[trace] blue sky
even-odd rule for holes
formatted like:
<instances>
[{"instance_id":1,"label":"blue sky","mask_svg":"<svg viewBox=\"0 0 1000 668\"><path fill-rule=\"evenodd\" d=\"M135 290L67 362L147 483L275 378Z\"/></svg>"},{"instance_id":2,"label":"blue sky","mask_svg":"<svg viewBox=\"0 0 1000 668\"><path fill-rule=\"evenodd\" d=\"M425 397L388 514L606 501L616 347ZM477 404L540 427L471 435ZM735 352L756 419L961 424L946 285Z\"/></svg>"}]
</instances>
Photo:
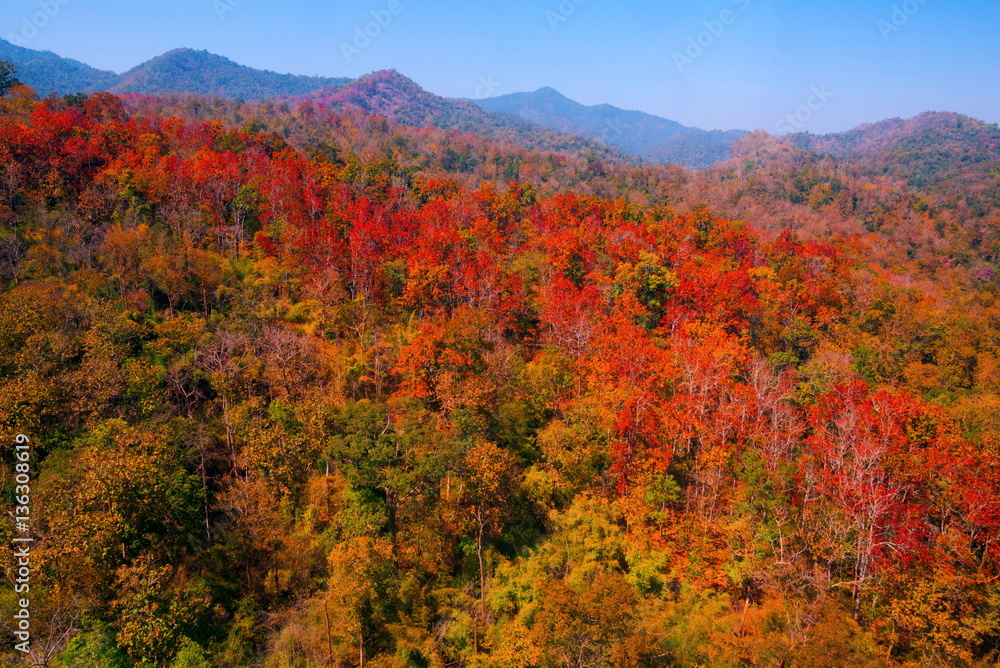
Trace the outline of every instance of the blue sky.
<instances>
[{"instance_id":1,"label":"blue sky","mask_svg":"<svg viewBox=\"0 0 1000 668\"><path fill-rule=\"evenodd\" d=\"M994 123L1000 121L1000 2L983 0L733 0L640 2L631 0L284 0L3 0L0 35L30 35L26 45L120 72L178 46L205 49L250 66L284 72L352 77L380 69L395 68L431 92L451 97L472 97L534 90L548 84L578 102L638 109L707 129L800 129L818 133L849 129L861 123L930 110L962 112ZM367 28L372 37L355 38Z\"/></svg>"}]
</instances>

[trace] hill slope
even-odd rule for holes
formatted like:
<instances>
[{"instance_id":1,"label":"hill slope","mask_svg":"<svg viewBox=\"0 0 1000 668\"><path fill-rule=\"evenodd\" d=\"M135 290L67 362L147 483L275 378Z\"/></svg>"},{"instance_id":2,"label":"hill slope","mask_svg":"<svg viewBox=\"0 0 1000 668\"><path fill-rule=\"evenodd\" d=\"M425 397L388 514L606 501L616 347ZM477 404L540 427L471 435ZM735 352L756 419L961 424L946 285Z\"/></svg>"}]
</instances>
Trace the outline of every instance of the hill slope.
<instances>
[{"instance_id":1,"label":"hill slope","mask_svg":"<svg viewBox=\"0 0 1000 668\"><path fill-rule=\"evenodd\" d=\"M475 135L405 127L357 110L337 115L318 104L136 95L124 101L0 99L0 423L14 438L20 469L40 501L6 534L33 534L34 570L41 641L57 666L215 666L368 665L556 666L568 655L589 666L995 666L1000 639L1000 306L995 268L963 266L947 217L910 206L909 185L855 176L848 161L803 150L761 131L738 141L733 159L698 174L669 165L595 171L587 157L506 151ZM929 271L911 271L907 253L894 250L885 271L870 253L894 241L927 254ZM173 113L182 105L226 113L214 126ZM737 221L710 213L704 203L747 210ZM17 647L0 647L0 665L23 665ZM884 205L890 214L867 230L863 219ZM386 100L403 93L383 81Z\"/></svg>"},{"instance_id":2,"label":"hill slope","mask_svg":"<svg viewBox=\"0 0 1000 668\"><path fill-rule=\"evenodd\" d=\"M796 147L836 156L857 162L868 162L878 170L904 177L917 187L939 184L955 177L961 173L989 171L1000 159L1000 126L955 113L926 112L910 119L889 119L870 124L865 124L847 132L820 136L797 134L790 137Z\"/></svg>"},{"instance_id":3,"label":"hill slope","mask_svg":"<svg viewBox=\"0 0 1000 668\"><path fill-rule=\"evenodd\" d=\"M118 75L113 72L96 69L76 60L61 57L49 51L40 51L21 47L0 39L0 59L14 64L18 72L18 78L24 83L44 95L54 92L61 94L82 92L87 93L111 89L118 81Z\"/></svg>"}]
</instances>

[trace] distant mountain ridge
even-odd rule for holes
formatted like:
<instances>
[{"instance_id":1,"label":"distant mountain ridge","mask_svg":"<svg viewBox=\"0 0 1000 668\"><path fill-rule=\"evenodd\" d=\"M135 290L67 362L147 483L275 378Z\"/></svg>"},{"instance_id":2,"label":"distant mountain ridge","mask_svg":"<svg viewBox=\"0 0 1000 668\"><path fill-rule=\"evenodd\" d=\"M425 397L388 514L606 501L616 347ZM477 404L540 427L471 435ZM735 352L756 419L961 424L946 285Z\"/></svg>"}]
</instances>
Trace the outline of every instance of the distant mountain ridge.
<instances>
[{"instance_id":1,"label":"distant mountain ridge","mask_svg":"<svg viewBox=\"0 0 1000 668\"><path fill-rule=\"evenodd\" d=\"M321 88L347 84L351 79L281 74L240 65L222 56L187 48L176 49L152 59L122 74L100 70L74 60L61 57L51 52L26 49L0 39L0 58L14 64L22 81L43 95L54 93L58 95L107 91L118 94L134 93L151 94L173 93L207 95L228 98L261 99L283 95L299 95Z\"/></svg>"},{"instance_id":2,"label":"distant mountain ridge","mask_svg":"<svg viewBox=\"0 0 1000 668\"><path fill-rule=\"evenodd\" d=\"M741 130L706 131L640 111L628 111L606 104L587 106L571 100L552 88L471 101L450 99L434 95L392 69L376 72L356 79L283 74L246 67L222 56L186 48L172 50L119 75L53 53L21 47L0 39L0 59L15 64L20 80L43 95L108 91L118 94L137 93L155 95L176 93L248 100L282 98L290 101L312 99L335 108L357 108L415 128L429 126L461 132L471 132L524 147L573 152L622 163L640 159L655 163L670 163L702 169L730 158L734 143L749 133ZM787 139L796 147L861 163L869 175L890 174L907 179L914 187L941 185L950 181L992 183L1000 172L1000 127L954 113L929 112L907 120L893 119L862 125L850 131L826 135L792 134Z\"/></svg>"},{"instance_id":3,"label":"distant mountain ridge","mask_svg":"<svg viewBox=\"0 0 1000 668\"><path fill-rule=\"evenodd\" d=\"M186 48L176 49L141 64L122 74L104 71L52 53L23 48L0 40L0 59L14 63L22 81L44 95L109 91L116 94L190 94L249 100L282 97L308 97L334 106L359 108L411 126L433 126L461 132L471 132L533 148L586 151L620 160L638 158L657 163L670 162L691 167L705 167L728 158L731 144L746 132L705 131L638 111L625 111L607 104L589 107L576 103L552 89L476 101L456 100L433 95L395 71L377 72L357 79L301 76L254 69L218 55ZM543 138L545 129L558 134Z\"/></svg>"},{"instance_id":4,"label":"distant mountain ridge","mask_svg":"<svg viewBox=\"0 0 1000 668\"><path fill-rule=\"evenodd\" d=\"M577 135L551 131L540 125L488 111L471 102L444 98L425 91L413 81L393 70L376 72L357 79L301 76L258 70L238 64L222 56L186 48L176 49L148 61L120 75L92 68L82 63L50 53L21 48L0 39L0 58L14 64L22 81L43 95L109 91L116 94L187 94L246 100L282 98L292 101L310 99L338 108L357 108L403 124L418 127L430 126L461 132L472 132L524 147L587 153L618 162L631 162L634 157L607 145Z\"/></svg>"},{"instance_id":5,"label":"distant mountain ridge","mask_svg":"<svg viewBox=\"0 0 1000 668\"><path fill-rule=\"evenodd\" d=\"M549 86L530 93L517 93L474 101L479 105L491 111L507 114L540 124L550 129L576 134L611 145L627 153L655 163L671 162L691 167L702 168L729 158L732 142L749 133L743 130L723 131L708 131L684 126L680 123L643 112L625 110L606 104L587 106L571 100Z\"/></svg>"}]
</instances>

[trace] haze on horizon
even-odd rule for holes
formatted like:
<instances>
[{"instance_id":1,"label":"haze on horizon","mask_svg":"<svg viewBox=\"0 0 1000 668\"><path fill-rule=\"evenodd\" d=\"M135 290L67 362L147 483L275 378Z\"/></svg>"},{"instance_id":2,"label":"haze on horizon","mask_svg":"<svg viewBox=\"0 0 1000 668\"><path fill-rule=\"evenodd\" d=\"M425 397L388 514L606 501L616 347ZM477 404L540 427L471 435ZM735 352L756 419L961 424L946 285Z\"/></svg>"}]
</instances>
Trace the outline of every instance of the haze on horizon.
<instances>
[{"instance_id":1,"label":"haze on horizon","mask_svg":"<svg viewBox=\"0 0 1000 668\"><path fill-rule=\"evenodd\" d=\"M864 2L860 0L805 5L786 0L669 1L655 4L626 0L485 0L469 4L420 0L367 0L333 4L304 0L291 7L269 0L180 0L139 3L108 0L9 0L0 20L0 36L32 49L49 50L103 69L122 72L176 47L204 49L256 68L299 74L354 77L380 69L397 69L434 94L460 98L489 97L550 86L582 104L607 104L644 111L704 129L762 128L773 133L792 129L821 133L846 130L865 122L929 111L952 111L999 123L1000 45L1000 6L981 0L907 0Z\"/></svg>"}]
</instances>

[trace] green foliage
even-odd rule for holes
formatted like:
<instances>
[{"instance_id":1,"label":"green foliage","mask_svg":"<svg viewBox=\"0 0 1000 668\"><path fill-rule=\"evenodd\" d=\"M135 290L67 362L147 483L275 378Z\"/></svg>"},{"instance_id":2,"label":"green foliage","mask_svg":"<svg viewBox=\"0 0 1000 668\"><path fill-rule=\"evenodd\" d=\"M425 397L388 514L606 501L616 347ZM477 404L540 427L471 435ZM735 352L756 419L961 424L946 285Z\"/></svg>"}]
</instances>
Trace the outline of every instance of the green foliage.
<instances>
[{"instance_id":1,"label":"green foliage","mask_svg":"<svg viewBox=\"0 0 1000 668\"><path fill-rule=\"evenodd\" d=\"M179 644L179 650L170 665L170 668L211 668L212 665L204 651L198 644L185 637Z\"/></svg>"},{"instance_id":2,"label":"green foliage","mask_svg":"<svg viewBox=\"0 0 1000 668\"><path fill-rule=\"evenodd\" d=\"M11 63L4 61L0 61L0 97L6 96L11 89L22 84L16 77L17 70Z\"/></svg>"},{"instance_id":3,"label":"green foliage","mask_svg":"<svg viewBox=\"0 0 1000 668\"><path fill-rule=\"evenodd\" d=\"M693 176L677 168L630 167L581 145L575 153L533 151L316 105L138 98L94 94L42 101L11 95L0 103L0 271L0 426L31 437L32 617L57 666L604 666L988 666L1000 646L997 597L1000 485L1000 309L990 272L991 191L960 186L999 170L949 166L956 187L931 179L919 191L890 177L870 179L871 157L838 162L756 134L743 141L741 160ZM420 94L390 73L378 73L346 91L353 95L394 83L400 96ZM9 473L18 452L8 446L2 494L13 505L22 491ZM437 102L440 122L468 123ZM964 137L958 125L940 130L956 143ZM9 550L2 568L18 568Z\"/></svg>"},{"instance_id":4,"label":"green foliage","mask_svg":"<svg viewBox=\"0 0 1000 668\"><path fill-rule=\"evenodd\" d=\"M104 623L96 620L88 620L84 630L74 636L65 649L49 663L54 668L76 668L80 666L98 666L110 668L126 668L130 665L128 659L115 643L114 629Z\"/></svg>"}]
</instances>

